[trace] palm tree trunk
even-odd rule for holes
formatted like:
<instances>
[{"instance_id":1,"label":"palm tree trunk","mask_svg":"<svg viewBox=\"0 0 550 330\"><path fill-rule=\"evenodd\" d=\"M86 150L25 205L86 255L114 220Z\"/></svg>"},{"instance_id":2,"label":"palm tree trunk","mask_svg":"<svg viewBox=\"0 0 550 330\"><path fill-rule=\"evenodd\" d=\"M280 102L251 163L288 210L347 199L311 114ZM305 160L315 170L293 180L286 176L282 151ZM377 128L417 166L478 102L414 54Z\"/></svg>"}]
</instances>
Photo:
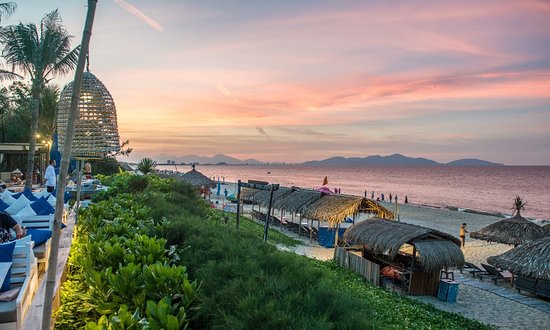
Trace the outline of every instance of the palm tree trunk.
<instances>
[{"instance_id":1,"label":"palm tree trunk","mask_svg":"<svg viewBox=\"0 0 550 330\"><path fill-rule=\"evenodd\" d=\"M25 175L25 188L31 190L32 186L34 170L35 153L36 145L36 136L38 129L38 117L40 93L40 83L37 77L34 78L31 91L32 96L31 107L31 120L30 141L29 146L27 167Z\"/></svg>"},{"instance_id":2,"label":"palm tree trunk","mask_svg":"<svg viewBox=\"0 0 550 330\"><path fill-rule=\"evenodd\" d=\"M78 103L80 96L80 92L82 79L91 36L97 1L98 0L88 0L88 8L79 56L73 85L74 87L71 102L71 108L69 113L60 169L59 181L57 186L54 228L52 235L51 252L48 263L49 265L47 274L42 321L42 330L50 330L50 326L52 313L52 305L56 279L60 232L60 228L63 210L64 195L67 178L66 174L68 170L71 153L72 143L74 136L75 127L78 116Z\"/></svg>"}]
</instances>

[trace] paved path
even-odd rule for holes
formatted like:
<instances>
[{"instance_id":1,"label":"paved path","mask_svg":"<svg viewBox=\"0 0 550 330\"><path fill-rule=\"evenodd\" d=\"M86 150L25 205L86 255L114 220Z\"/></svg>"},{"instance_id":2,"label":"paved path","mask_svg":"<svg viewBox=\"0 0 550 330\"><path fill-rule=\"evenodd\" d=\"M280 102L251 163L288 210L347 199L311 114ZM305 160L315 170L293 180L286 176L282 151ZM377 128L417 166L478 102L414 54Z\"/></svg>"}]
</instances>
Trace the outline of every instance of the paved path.
<instances>
[{"instance_id":1,"label":"paved path","mask_svg":"<svg viewBox=\"0 0 550 330\"><path fill-rule=\"evenodd\" d=\"M495 285L490 280L486 281L482 281L478 278L473 277L465 274L455 273L455 280L460 283L480 289L514 301L537 309L546 313L550 314L550 303L541 299L540 299L515 292L513 288L509 287L502 287L509 284L505 283L500 285Z\"/></svg>"}]
</instances>

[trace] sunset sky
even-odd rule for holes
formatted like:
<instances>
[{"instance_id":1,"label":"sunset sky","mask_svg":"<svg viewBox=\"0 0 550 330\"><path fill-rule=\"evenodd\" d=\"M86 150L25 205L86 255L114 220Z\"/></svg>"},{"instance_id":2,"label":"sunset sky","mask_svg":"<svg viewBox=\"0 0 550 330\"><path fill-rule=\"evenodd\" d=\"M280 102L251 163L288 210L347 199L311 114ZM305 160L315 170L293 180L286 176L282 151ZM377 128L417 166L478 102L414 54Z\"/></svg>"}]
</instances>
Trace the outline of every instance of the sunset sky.
<instances>
[{"instance_id":1,"label":"sunset sky","mask_svg":"<svg viewBox=\"0 0 550 330\"><path fill-rule=\"evenodd\" d=\"M334 156L357 157L398 153L413 157L426 157L442 162L463 158L479 158L511 165L550 165L550 1L539 0L495 1L408 1L282 0L274 1L194 0L99 0L91 43L90 70L107 86L116 102L121 139L130 139L134 152L129 160L138 160L144 156L197 154L210 156L221 153L242 159L253 158L263 161L297 162ZM87 0L26 0L17 2L18 10L2 24L37 22L46 14L57 7L77 46L81 39ZM73 75L52 80L62 87Z\"/></svg>"}]
</instances>

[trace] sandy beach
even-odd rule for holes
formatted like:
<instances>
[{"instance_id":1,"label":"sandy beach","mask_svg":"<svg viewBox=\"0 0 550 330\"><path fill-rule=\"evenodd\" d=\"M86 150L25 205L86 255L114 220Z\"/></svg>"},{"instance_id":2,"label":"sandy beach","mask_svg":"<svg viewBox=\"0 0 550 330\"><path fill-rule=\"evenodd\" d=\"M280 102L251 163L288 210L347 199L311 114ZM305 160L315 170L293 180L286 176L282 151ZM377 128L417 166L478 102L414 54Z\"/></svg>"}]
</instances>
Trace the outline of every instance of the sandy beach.
<instances>
[{"instance_id":1,"label":"sandy beach","mask_svg":"<svg viewBox=\"0 0 550 330\"><path fill-rule=\"evenodd\" d=\"M434 297L424 296L415 298L431 304L438 308L446 311L459 313L470 318L505 329L547 329L550 324L550 313L532 307L486 290L460 282L457 303L449 303L441 301ZM476 231L503 218L500 217L425 206L399 204L399 221L410 223L435 229L458 237L461 223L467 223L468 232ZM471 239L467 234L466 245L462 250L467 261L477 264L486 263L487 257L500 254L512 248L512 246ZM334 248L326 248L302 238L302 244L293 248L279 247L285 250L291 250L298 254L321 260L333 259ZM219 202L223 204L223 191L226 187L229 194L233 193L234 184L222 185L222 194ZM455 275L458 281L471 279L471 275L467 274L462 275L456 270ZM507 282L497 285L511 292L516 292ZM385 207L391 210L395 210L395 205L388 202L381 202ZM296 237L294 233L283 230L286 234ZM539 299L543 303L550 304L550 303Z\"/></svg>"}]
</instances>

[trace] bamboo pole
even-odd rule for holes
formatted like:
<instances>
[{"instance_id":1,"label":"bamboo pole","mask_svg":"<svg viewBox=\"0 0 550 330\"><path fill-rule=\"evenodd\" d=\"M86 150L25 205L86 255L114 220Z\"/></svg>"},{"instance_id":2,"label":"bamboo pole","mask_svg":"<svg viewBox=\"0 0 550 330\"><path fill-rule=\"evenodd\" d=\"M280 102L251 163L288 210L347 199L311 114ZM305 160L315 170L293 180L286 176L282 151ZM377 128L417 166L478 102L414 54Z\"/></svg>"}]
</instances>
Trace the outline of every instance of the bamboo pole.
<instances>
[{"instance_id":1,"label":"bamboo pole","mask_svg":"<svg viewBox=\"0 0 550 330\"><path fill-rule=\"evenodd\" d=\"M67 178L66 174L68 170L76 121L78 117L78 104L80 97L81 84L90 41L97 2L97 0L88 0L88 8L79 56L77 66L75 73L73 92L71 100L71 108L69 114L60 170L60 178L57 189L56 198L56 205L54 219L54 229L52 234L51 251L48 263L49 264L45 289L44 304L41 326L42 330L50 330L51 319L52 315L52 307L57 267L61 224L64 208L64 195Z\"/></svg>"}]
</instances>

